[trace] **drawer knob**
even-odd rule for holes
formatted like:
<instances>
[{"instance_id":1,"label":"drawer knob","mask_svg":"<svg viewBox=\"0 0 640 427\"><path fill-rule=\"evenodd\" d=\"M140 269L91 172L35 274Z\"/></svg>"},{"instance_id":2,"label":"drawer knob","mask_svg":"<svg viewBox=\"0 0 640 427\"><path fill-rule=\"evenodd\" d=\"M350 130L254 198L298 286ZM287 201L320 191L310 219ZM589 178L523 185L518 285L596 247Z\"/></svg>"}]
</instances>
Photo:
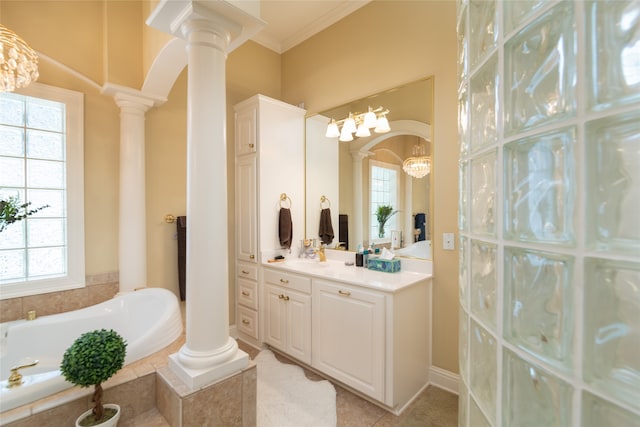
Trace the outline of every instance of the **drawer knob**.
<instances>
[{"instance_id":1,"label":"drawer knob","mask_svg":"<svg viewBox=\"0 0 640 427\"><path fill-rule=\"evenodd\" d=\"M243 324L248 325L250 324L250 321L245 319L243 319L242 322Z\"/></svg>"},{"instance_id":2,"label":"drawer knob","mask_svg":"<svg viewBox=\"0 0 640 427\"><path fill-rule=\"evenodd\" d=\"M247 297L250 296L250 293L246 291L242 291L242 295Z\"/></svg>"},{"instance_id":3,"label":"drawer knob","mask_svg":"<svg viewBox=\"0 0 640 427\"><path fill-rule=\"evenodd\" d=\"M249 271L245 270L242 270L242 273L246 275L249 274Z\"/></svg>"},{"instance_id":4,"label":"drawer knob","mask_svg":"<svg viewBox=\"0 0 640 427\"><path fill-rule=\"evenodd\" d=\"M286 300L284 301L289 301L290 298L288 296L281 294L279 295L279 299Z\"/></svg>"},{"instance_id":5,"label":"drawer knob","mask_svg":"<svg viewBox=\"0 0 640 427\"><path fill-rule=\"evenodd\" d=\"M341 295L345 296L349 296L352 294L348 291L339 290L338 293Z\"/></svg>"},{"instance_id":6,"label":"drawer knob","mask_svg":"<svg viewBox=\"0 0 640 427\"><path fill-rule=\"evenodd\" d=\"M281 283L288 284L289 282L289 280L283 279L281 277L280 281Z\"/></svg>"}]
</instances>

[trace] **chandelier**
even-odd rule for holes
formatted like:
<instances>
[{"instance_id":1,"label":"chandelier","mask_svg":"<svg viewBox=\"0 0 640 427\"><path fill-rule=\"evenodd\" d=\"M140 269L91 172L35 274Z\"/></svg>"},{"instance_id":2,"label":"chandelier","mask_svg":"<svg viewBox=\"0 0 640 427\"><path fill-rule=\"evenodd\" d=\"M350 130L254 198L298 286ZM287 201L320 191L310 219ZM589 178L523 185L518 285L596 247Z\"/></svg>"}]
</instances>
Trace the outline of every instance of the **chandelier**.
<instances>
[{"instance_id":1,"label":"chandelier","mask_svg":"<svg viewBox=\"0 0 640 427\"><path fill-rule=\"evenodd\" d=\"M374 133L385 133L390 131L389 121L386 117L390 110L380 107L374 109L369 107L366 113L350 113L347 118L337 121L332 118L328 125L326 133L326 137L330 138L339 137L339 141L347 142L348 141L353 141L353 133L357 137L366 137L371 136L370 129L374 129ZM339 129L339 124L342 124L342 130Z\"/></svg>"},{"instance_id":2,"label":"chandelier","mask_svg":"<svg viewBox=\"0 0 640 427\"><path fill-rule=\"evenodd\" d=\"M0 24L0 92L10 92L18 88L27 86L38 78L38 58L34 50L24 41L11 30Z\"/></svg>"},{"instance_id":3,"label":"chandelier","mask_svg":"<svg viewBox=\"0 0 640 427\"><path fill-rule=\"evenodd\" d=\"M403 165L403 170L409 175L416 178L421 178L430 173L431 161L429 157L425 155L425 150L424 145L417 143L419 144L413 145L412 156L404 160Z\"/></svg>"}]
</instances>

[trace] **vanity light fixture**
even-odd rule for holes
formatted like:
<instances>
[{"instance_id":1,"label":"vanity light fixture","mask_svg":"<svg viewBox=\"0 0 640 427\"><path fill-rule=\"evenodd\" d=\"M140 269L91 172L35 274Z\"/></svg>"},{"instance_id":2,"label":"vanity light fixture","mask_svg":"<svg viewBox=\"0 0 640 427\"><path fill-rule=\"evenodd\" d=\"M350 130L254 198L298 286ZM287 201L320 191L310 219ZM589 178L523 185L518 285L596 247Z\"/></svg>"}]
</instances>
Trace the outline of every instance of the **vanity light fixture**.
<instances>
[{"instance_id":1,"label":"vanity light fixture","mask_svg":"<svg viewBox=\"0 0 640 427\"><path fill-rule=\"evenodd\" d=\"M332 118L327 126L326 137L331 138L338 137L341 142L353 141L353 136L360 137L366 137L371 136L371 128L376 133L385 133L390 131L389 121L386 117L390 110L381 107L374 109L368 107L367 113L350 113L347 118L337 121ZM339 124L342 124L342 129L339 128Z\"/></svg>"},{"instance_id":2,"label":"vanity light fixture","mask_svg":"<svg viewBox=\"0 0 640 427\"><path fill-rule=\"evenodd\" d=\"M28 85L39 77L38 68L38 58L34 50L14 32L0 23L0 92L12 92L17 88L24 87Z\"/></svg>"},{"instance_id":3,"label":"vanity light fixture","mask_svg":"<svg viewBox=\"0 0 640 427\"><path fill-rule=\"evenodd\" d=\"M403 170L409 175L416 178L421 178L430 173L431 161L429 157L425 155L425 146L419 143L413 146L412 153L413 155L404 160L403 165Z\"/></svg>"}]
</instances>

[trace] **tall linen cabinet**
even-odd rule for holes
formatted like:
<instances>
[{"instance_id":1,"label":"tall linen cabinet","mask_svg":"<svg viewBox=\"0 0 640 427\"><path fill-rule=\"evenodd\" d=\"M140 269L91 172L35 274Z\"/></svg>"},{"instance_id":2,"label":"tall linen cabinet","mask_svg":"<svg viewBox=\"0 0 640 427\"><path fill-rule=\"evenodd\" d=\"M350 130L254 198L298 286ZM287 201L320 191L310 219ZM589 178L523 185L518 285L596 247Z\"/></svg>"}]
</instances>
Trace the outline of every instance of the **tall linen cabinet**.
<instances>
[{"instance_id":1,"label":"tall linen cabinet","mask_svg":"<svg viewBox=\"0 0 640 427\"><path fill-rule=\"evenodd\" d=\"M304 156L304 128L305 110L259 94L235 105L235 201L236 287L236 327L238 337L255 346L261 346L264 329L260 322L261 288L258 284L263 282L261 263L278 255L288 256L292 253L297 255L301 241L304 237L304 187L305 183ZM279 217L281 208L288 208L291 212L293 237L290 250L281 248L279 234Z\"/></svg>"}]
</instances>

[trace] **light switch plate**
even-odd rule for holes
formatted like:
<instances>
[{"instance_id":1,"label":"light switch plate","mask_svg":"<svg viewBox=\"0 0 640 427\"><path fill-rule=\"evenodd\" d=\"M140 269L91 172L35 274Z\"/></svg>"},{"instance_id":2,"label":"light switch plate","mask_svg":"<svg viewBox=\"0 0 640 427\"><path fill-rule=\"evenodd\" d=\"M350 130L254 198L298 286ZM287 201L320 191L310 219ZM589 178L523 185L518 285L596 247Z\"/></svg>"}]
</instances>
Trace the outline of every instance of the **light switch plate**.
<instances>
[{"instance_id":1,"label":"light switch plate","mask_svg":"<svg viewBox=\"0 0 640 427\"><path fill-rule=\"evenodd\" d=\"M446 250L455 250L454 235L454 233L443 233L443 249Z\"/></svg>"}]
</instances>

